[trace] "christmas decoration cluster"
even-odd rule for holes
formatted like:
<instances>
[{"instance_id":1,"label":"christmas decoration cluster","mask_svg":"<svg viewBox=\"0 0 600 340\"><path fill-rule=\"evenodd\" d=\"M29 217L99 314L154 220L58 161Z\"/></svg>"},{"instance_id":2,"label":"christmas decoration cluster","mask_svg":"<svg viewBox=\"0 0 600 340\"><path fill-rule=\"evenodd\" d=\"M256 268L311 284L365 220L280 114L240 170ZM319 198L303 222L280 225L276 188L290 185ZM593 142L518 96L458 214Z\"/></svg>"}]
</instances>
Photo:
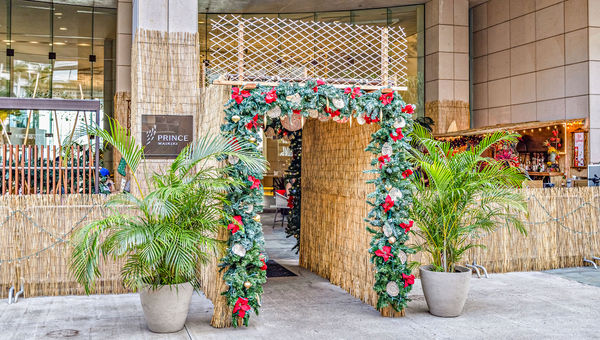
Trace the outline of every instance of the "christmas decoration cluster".
<instances>
[{"instance_id":1,"label":"christmas decoration cluster","mask_svg":"<svg viewBox=\"0 0 600 340\"><path fill-rule=\"evenodd\" d=\"M226 104L224 124L220 128L224 135L256 144L257 150L261 142L261 128L276 129L275 134L289 136L294 157L288 175L288 179L297 178L292 187L292 211L287 233L299 239L300 225L300 178L301 134L299 130L307 117L325 121L332 120L339 123L364 124L379 123L381 128L372 135L372 139L366 150L376 154L372 162L376 169L368 171L378 173L378 177L371 181L377 188L367 199L372 208L366 220L371 224L368 229L373 235L370 251L376 269L374 290L379 294L378 308L391 306L398 311L406 305L406 294L410 291L414 279L407 264L406 255L412 251L405 245L412 222L407 219L407 210L412 198L412 189L408 178L413 173L406 159L406 150L410 147L407 136L412 130L412 119L413 107L404 103L397 93L389 91L364 92L359 87L337 88L320 81L310 81L302 85L283 83L275 87L258 86L251 89L232 88L231 100ZM229 193L227 213L234 218L224 222L230 233L226 255L220 260L228 290L223 293L232 309L233 325L243 324L247 326L251 311L257 314L261 303L262 286L266 281L267 258L264 249L264 240L259 214L263 208L263 174L253 172L236 159L227 159L234 166L230 176L245 184Z\"/></svg>"}]
</instances>

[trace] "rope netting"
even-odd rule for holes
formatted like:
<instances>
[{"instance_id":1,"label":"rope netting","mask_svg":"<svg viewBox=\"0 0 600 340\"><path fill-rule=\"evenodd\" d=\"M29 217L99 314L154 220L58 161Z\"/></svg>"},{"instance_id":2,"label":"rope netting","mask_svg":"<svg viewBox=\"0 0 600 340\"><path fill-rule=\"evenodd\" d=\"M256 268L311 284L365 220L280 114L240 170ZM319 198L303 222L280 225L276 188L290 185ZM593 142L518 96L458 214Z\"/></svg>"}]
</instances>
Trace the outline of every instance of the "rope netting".
<instances>
[{"instance_id":1,"label":"rope netting","mask_svg":"<svg viewBox=\"0 0 600 340\"><path fill-rule=\"evenodd\" d=\"M407 81L407 41L405 32L401 26L385 27L370 25L360 25L337 22L321 22L262 17L245 18L233 15L222 15L212 20L209 34L210 54L210 63L207 70L209 81L300 82L310 79L321 79L331 84L373 86L404 87Z\"/></svg>"}]
</instances>

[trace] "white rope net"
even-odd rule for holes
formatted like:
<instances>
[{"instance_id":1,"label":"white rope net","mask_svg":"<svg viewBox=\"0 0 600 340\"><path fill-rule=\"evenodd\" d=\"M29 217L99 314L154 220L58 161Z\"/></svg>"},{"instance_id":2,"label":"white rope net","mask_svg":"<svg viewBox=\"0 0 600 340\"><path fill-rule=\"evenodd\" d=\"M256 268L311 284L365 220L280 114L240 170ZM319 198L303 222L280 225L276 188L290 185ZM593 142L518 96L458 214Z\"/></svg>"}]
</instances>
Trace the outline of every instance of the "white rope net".
<instances>
[{"instance_id":1,"label":"white rope net","mask_svg":"<svg viewBox=\"0 0 600 340\"><path fill-rule=\"evenodd\" d=\"M407 77L407 42L404 30L400 26L386 27L371 25L359 25L336 22L320 22L262 17L245 18L233 15L224 15L212 20L209 34L210 58L207 74L209 80L259 82L294 81L298 82L310 79L321 79L331 84L343 85L348 84L400 87L406 85Z\"/></svg>"}]
</instances>

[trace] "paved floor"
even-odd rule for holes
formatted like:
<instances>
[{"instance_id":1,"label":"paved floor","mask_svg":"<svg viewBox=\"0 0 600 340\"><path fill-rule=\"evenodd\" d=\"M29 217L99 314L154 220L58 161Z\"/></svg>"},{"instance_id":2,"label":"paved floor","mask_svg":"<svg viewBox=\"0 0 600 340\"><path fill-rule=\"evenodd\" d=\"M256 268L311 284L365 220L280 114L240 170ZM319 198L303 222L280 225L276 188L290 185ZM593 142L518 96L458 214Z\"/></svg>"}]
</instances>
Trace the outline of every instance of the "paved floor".
<instances>
[{"instance_id":1,"label":"paved floor","mask_svg":"<svg viewBox=\"0 0 600 340\"><path fill-rule=\"evenodd\" d=\"M462 316L448 319L435 317L429 314L417 279L406 317L396 319L382 318L377 311L320 277L297 266L297 256L285 248L295 241L285 238L281 227L275 229L265 226L265 236L270 257L300 275L295 277L270 278L265 287L260 317L253 316L250 327L238 329L214 329L209 326L212 309L211 303L201 295L194 295L185 329L175 334L166 335L149 333L145 325L138 296L134 294L28 298L10 306L0 300L0 339L46 339L59 338L82 339L284 339L474 339L591 339L600 337L600 287L585 284L553 274L539 272L492 274L490 279L473 279L468 300ZM268 221L269 217L265 216L262 221Z\"/></svg>"}]
</instances>

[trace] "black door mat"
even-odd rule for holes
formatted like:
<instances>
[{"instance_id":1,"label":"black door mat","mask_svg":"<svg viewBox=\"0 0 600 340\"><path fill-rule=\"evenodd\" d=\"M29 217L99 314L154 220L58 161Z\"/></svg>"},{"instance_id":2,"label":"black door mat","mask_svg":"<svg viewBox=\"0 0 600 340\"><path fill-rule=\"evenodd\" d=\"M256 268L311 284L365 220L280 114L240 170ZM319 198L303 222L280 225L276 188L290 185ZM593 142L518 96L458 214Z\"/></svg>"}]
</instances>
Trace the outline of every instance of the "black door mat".
<instances>
[{"instance_id":1,"label":"black door mat","mask_svg":"<svg viewBox=\"0 0 600 340\"><path fill-rule=\"evenodd\" d=\"M267 264L267 277L279 277L298 276L292 272L279 264L276 262L272 260L268 260L266 264Z\"/></svg>"}]
</instances>

